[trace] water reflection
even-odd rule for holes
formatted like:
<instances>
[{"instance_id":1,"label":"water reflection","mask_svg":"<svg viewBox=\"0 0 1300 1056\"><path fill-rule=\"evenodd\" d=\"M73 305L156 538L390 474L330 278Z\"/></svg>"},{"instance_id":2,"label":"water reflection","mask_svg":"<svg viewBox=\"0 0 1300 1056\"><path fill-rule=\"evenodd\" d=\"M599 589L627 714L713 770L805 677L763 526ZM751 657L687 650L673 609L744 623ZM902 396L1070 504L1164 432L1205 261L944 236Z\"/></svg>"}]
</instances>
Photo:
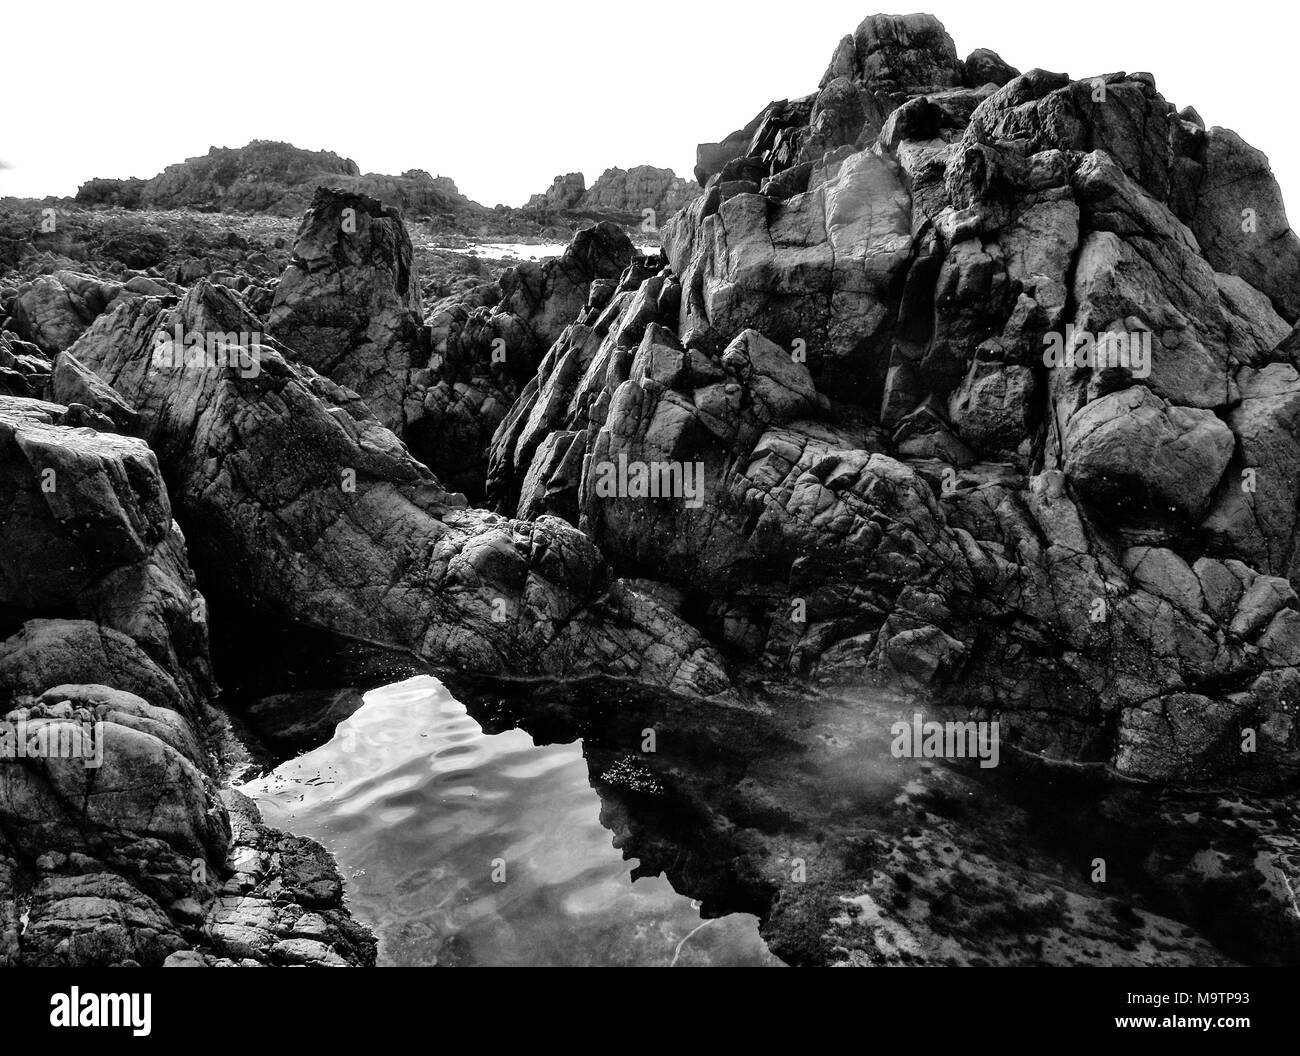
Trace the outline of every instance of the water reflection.
<instances>
[{"instance_id":1,"label":"water reflection","mask_svg":"<svg viewBox=\"0 0 1300 1056\"><path fill-rule=\"evenodd\" d=\"M373 692L331 739L250 788L273 824L322 839L339 857L358 916L378 927L384 964L773 964L846 964L1159 965L1296 962L1300 931L1288 887L1300 849L1295 801L1210 790L1180 791L1115 782L1099 767L1054 765L1006 748L996 768L894 756L889 729L915 705L878 687L829 692L759 684L722 706L608 679L561 683L482 681L442 671L445 683L423 676ZM300 731L287 699L265 713ZM304 696L305 708L347 697ZM505 869L505 883L492 883L493 867Z\"/></svg>"},{"instance_id":2,"label":"water reflection","mask_svg":"<svg viewBox=\"0 0 1300 1056\"><path fill-rule=\"evenodd\" d=\"M331 741L282 765L243 789L259 803L268 822L317 839L333 851L346 878L353 912L377 930L381 965L762 965L779 964L758 936L757 917L745 912L705 920L697 903L677 893L663 876L632 877L635 871L611 844L607 809L589 781L589 762L579 741L538 746L519 728L488 734L437 679L423 676L367 693L364 706L341 724Z\"/></svg>"}]
</instances>

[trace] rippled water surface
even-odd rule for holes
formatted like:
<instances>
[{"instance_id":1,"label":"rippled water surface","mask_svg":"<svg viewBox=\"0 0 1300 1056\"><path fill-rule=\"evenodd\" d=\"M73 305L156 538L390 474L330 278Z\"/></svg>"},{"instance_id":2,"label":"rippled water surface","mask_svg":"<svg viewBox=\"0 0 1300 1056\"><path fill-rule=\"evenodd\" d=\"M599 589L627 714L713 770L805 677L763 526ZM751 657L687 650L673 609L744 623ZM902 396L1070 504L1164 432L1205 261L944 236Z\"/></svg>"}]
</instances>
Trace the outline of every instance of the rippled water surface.
<instances>
[{"instance_id":1,"label":"rippled water surface","mask_svg":"<svg viewBox=\"0 0 1300 1056\"><path fill-rule=\"evenodd\" d=\"M708 921L662 877L630 878L634 860L625 862L600 819L601 800L589 783L581 742L538 747L522 729L488 735L436 678L423 676L367 693L364 706L339 726L332 740L243 788L261 807L267 823L318 839L336 855L355 915L376 930L384 965L776 965L758 934L756 917L739 912Z\"/></svg>"}]
</instances>

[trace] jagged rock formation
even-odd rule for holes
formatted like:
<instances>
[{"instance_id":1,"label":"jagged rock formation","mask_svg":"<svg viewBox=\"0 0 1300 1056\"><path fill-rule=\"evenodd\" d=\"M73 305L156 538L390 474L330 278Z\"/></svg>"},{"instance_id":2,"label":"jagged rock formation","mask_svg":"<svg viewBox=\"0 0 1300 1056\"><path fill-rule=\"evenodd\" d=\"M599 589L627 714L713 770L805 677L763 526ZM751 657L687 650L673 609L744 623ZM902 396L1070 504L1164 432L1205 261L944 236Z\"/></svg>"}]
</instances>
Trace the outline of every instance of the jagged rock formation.
<instances>
[{"instance_id":1,"label":"jagged rock formation","mask_svg":"<svg viewBox=\"0 0 1300 1056\"><path fill-rule=\"evenodd\" d=\"M652 210L655 224L662 223L692 200L699 191L688 181L678 177L672 170L643 165L626 170L615 168L607 168L580 200L578 208L591 212L623 214L643 217L647 209Z\"/></svg>"},{"instance_id":2,"label":"jagged rock formation","mask_svg":"<svg viewBox=\"0 0 1300 1056\"><path fill-rule=\"evenodd\" d=\"M267 321L268 332L297 351L300 360L334 381L361 394L383 425L400 432L403 426L403 400L409 370L421 360L419 291L412 270L411 242L396 210L370 198L320 189L302 223L289 266L279 282Z\"/></svg>"},{"instance_id":3,"label":"jagged rock formation","mask_svg":"<svg viewBox=\"0 0 1300 1056\"><path fill-rule=\"evenodd\" d=\"M397 211L365 196L320 189L301 225L290 265L279 282L267 320L266 331L292 349L295 358L360 396L382 424L404 438L416 456L450 486L475 497L483 494L488 440L521 388L532 377L540 357L586 301L593 282L614 280L630 262L634 250L627 236L613 224L602 224L580 232L560 257L543 262L526 262L506 271L499 280L436 307L424 326L410 239Z\"/></svg>"},{"instance_id":4,"label":"jagged rock formation","mask_svg":"<svg viewBox=\"0 0 1300 1056\"><path fill-rule=\"evenodd\" d=\"M463 207L428 173L365 178L346 160L265 143L193 160L140 187L94 185L92 199L306 212L287 270L263 253L257 272L208 281L203 263L117 281L80 271L54 253L0 292L0 700L11 719L51 728L102 721L115 758L104 779L61 761L0 762L0 958L23 963L367 963L375 948L342 909L340 881L318 846L266 830L243 802L215 790L233 743L216 709L200 580L228 611L392 649L480 676L632 678L750 724L756 714L732 682L779 673L829 684L897 683L955 717L1000 718L1006 746L1154 781L1292 788L1300 766L1300 355L1300 247L1262 154L1160 97L1150 74L1020 74L984 48L963 59L935 18L874 15L841 41L815 94L771 103L740 131L698 149L698 194L643 170L612 170L588 192L572 176L557 180L538 208L657 210L664 252L642 256L614 223L583 229L565 253L424 306L402 211ZM825 920L829 942L857 964L942 959L953 950L930 908L913 912L892 876L921 871L936 899L975 919L1001 899L1006 876L1022 909L1033 904L1033 869L1000 870L981 856L959 871L936 847L946 829L919 803L892 801L939 835L879 844L878 868L835 860L834 898L849 890L863 912ZM1262 937L1285 911L1295 852L1252 803L1218 829L1238 911ZM1135 929L1161 948L1176 938L1166 919L1116 920L1111 906L1062 886L1051 891L1070 904L1043 959L1069 961L1068 937L1082 931L1115 948ZM157 359L157 338L175 332L248 339L255 367ZM738 841L748 818L793 816L757 778L720 806L710 833ZM612 466L699 467L698 493L658 495L607 486ZM1140 867L1172 903L1200 904L1213 884L1172 850ZM751 833L743 849L761 885L778 844ZM138 232L118 259L163 260L153 232ZM831 767L845 765L836 733L800 746ZM773 911L779 927L818 897L785 890ZM1288 958L1294 930L1273 928L1269 957ZM1168 959L1216 960L1199 938Z\"/></svg>"},{"instance_id":5,"label":"jagged rock formation","mask_svg":"<svg viewBox=\"0 0 1300 1056\"><path fill-rule=\"evenodd\" d=\"M66 270L59 270L19 286L11 303L12 327L19 337L35 345L46 355L53 355L69 347L96 317L117 304L119 300L143 293L166 294L168 290L153 280L137 277L123 283L102 281L92 276Z\"/></svg>"},{"instance_id":6,"label":"jagged rock formation","mask_svg":"<svg viewBox=\"0 0 1300 1056\"><path fill-rule=\"evenodd\" d=\"M467 507L462 496L450 494L350 392L286 358L287 351L267 336L255 353L260 370L251 378L234 365L216 369L198 359L160 369L153 361L153 338L158 332L255 334L260 324L229 290L200 281L174 309L153 298L133 302L91 328L71 350L141 414L143 434L165 468L193 559L229 591L232 603L341 635L399 646L432 661L466 670L530 675L620 671L675 690L711 694L727 686L720 661L688 625L613 577L591 543L561 520L520 523Z\"/></svg>"},{"instance_id":7,"label":"jagged rock formation","mask_svg":"<svg viewBox=\"0 0 1300 1056\"><path fill-rule=\"evenodd\" d=\"M557 212L576 209L586 191L585 177L581 172L557 175L548 189L543 193L534 195L529 199L524 208L531 211L546 212Z\"/></svg>"},{"instance_id":8,"label":"jagged rock formation","mask_svg":"<svg viewBox=\"0 0 1300 1056\"><path fill-rule=\"evenodd\" d=\"M624 218L652 230L690 202L699 189L670 170L642 164L627 170L615 167L607 168L588 190L582 173L559 174L545 193L531 197L524 210L542 213L576 213L584 215Z\"/></svg>"},{"instance_id":9,"label":"jagged rock formation","mask_svg":"<svg viewBox=\"0 0 1300 1056\"><path fill-rule=\"evenodd\" d=\"M215 960L234 954L256 963L325 960L331 963L374 963L374 940L342 910L341 883L319 846L245 821L251 836L235 839L217 784L232 739L211 703L215 691L208 657L206 603L197 590L156 457L143 441L115 434L106 413L23 398L0 397L0 794L0 965L156 965L181 954ZM268 940L260 950L233 950L222 929L231 921L251 921L248 901L289 880L291 854L309 859L315 900L287 900L265 921ZM53 383L123 410L120 400L64 352ZM305 905L317 910L322 924L312 946L297 945ZM243 862L253 852L261 854L255 878ZM275 865L256 845L283 852ZM70 747L60 754L47 747L61 741Z\"/></svg>"},{"instance_id":10,"label":"jagged rock formation","mask_svg":"<svg viewBox=\"0 0 1300 1056\"><path fill-rule=\"evenodd\" d=\"M712 634L755 659L828 678L852 679L871 669L926 684L941 701L1001 717L1021 747L1050 756L1108 762L1124 773L1160 779L1225 778L1273 785L1296 775L1300 747L1291 712L1300 681L1300 613L1295 591L1294 359L1287 339L1297 315L1291 274L1300 254L1262 159L1226 133L1181 118L1144 73L1078 81L1036 70L1019 77L987 51L963 63L932 16L873 16L840 44L816 95L767 107L742 133L701 149L702 194L664 230L664 268L630 269L607 306L591 305L555 344L494 438L488 489L500 508L527 517L550 511L579 525L620 569L682 589ZM600 495L595 473L618 460L704 463L704 504ZM1049 361L1054 336L1073 350L1121 335L1134 356Z\"/></svg>"},{"instance_id":11,"label":"jagged rock formation","mask_svg":"<svg viewBox=\"0 0 1300 1056\"><path fill-rule=\"evenodd\" d=\"M448 483L477 499L485 494L487 455L492 435L523 388L530 382L544 353L595 290L607 290L632 260L634 249L626 234L613 223L604 222L579 231L559 257L542 262L529 261L504 271L497 283L435 307L428 317L430 357L420 368L412 371L406 394L406 439L414 453Z\"/></svg>"}]
</instances>

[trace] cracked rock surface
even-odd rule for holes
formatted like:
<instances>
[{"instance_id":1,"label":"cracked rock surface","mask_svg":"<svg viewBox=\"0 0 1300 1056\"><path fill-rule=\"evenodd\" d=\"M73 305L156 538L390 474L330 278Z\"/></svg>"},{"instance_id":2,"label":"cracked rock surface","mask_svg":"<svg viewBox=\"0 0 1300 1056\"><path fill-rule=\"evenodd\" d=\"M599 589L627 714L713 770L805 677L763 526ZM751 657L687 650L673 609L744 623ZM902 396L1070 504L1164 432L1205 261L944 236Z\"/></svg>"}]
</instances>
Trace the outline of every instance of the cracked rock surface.
<instances>
[{"instance_id":1,"label":"cracked rock surface","mask_svg":"<svg viewBox=\"0 0 1300 1056\"><path fill-rule=\"evenodd\" d=\"M1133 777L1287 785L1300 759L1295 717L1300 624L1292 583L1295 535L1293 288L1284 278L1300 259L1271 179L1247 146L1178 115L1146 73L1087 79L995 69L988 54L964 64L931 16L872 17L840 45L817 94L769 106L739 135L701 150L701 195L666 225L663 258L634 262L607 303L593 299L553 346L494 436L487 490L500 509L528 517L550 512L579 526L619 568L680 590L710 636L760 663L842 682L872 671L911 682L958 710L1001 719L1016 745L1047 757L1104 762ZM600 497L595 474L617 460L703 465L702 503ZM1083 335L1131 337L1131 358L1074 356ZM1254 234L1242 231L1239 212L1249 205L1263 218ZM1238 749L1245 728L1261 735L1254 752ZM1276 256L1266 277L1257 254L1266 243ZM1054 336L1072 356L1049 361ZM1250 174L1228 192L1227 171Z\"/></svg>"}]
</instances>

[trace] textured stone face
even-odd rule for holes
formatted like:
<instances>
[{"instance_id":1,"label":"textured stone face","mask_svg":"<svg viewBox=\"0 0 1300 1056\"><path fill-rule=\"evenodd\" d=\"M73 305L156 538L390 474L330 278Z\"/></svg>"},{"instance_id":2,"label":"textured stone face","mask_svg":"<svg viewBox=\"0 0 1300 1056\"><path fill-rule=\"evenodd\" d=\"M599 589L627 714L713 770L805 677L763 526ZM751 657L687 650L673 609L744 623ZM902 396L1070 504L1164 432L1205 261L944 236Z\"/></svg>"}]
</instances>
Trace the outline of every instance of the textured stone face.
<instances>
[{"instance_id":1,"label":"textured stone face","mask_svg":"<svg viewBox=\"0 0 1300 1056\"><path fill-rule=\"evenodd\" d=\"M1070 419L1064 442L1066 475L1085 499L1103 510L1135 506L1162 514L1182 513L1195 522L1202 516L1232 454L1233 438L1229 428L1210 411L1170 406L1145 387L1137 386L1108 395L1090 404Z\"/></svg>"},{"instance_id":2,"label":"textured stone face","mask_svg":"<svg viewBox=\"0 0 1300 1056\"><path fill-rule=\"evenodd\" d=\"M256 140L241 149L211 148L206 156L195 157L169 167L162 173L145 183L140 192L143 204L157 208L198 207L231 212L282 208L282 198L293 192L301 193L301 186L320 176L359 176L359 170L354 162L327 151L307 151L283 143ZM302 208L300 200L289 205L290 214Z\"/></svg>"},{"instance_id":3,"label":"textured stone face","mask_svg":"<svg viewBox=\"0 0 1300 1056\"><path fill-rule=\"evenodd\" d=\"M581 671L638 670L643 679L693 692L716 693L725 683L718 660L693 630L654 603L619 586L590 542L561 521L516 522L466 507L463 497L450 494L355 397L305 368L292 366L273 342L261 347L257 377L192 364L162 376L151 367L148 338L158 329L240 331L256 324L236 298L223 288L201 283L172 311L151 300L85 335L76 354L140 409L146 435L173 479L178 514L189 528L189 549L209 567L222 569L234 594L280 616L347 636L389 642L468 671L571 674Z\"/></svg>"},{"instance_id":4,"label":"textured stone face","mask_svg":"<svg viewBox=\"0 0 1300 1056\"><path fill-rule=\"evenodd\" d=\"M182 951L217 960L194 935L212 911L230 861L241 852L216 784L223 721L210 706L215 692L208 660L206 606L196 588L155 455L143 440L117 435L108 414L100 413L102 431L84 426L73 408L26 398L0 397L0 641L0 906L0 964L35 966L159 965ZM373 962L374 942L343 913L340 895L325 902L320 956L338 963ZM54 386L121 417L125 425L139 422L132 407L66 352L59 355ZM293 937L292 913L282 911L269 927L272 942ZM287 839L260 828L263 843ZM261 960L294 960L271 949Z\"/></svg>"},{"instance_id":5,"label":"textured stone face","mask_svg":"<svg viewBox=\"0 0 1300 1056\"><path fill-rule=\"evenodd\" d=\"M119 282L102 282L94 277L69 271L59 271L52 275L39 277L20 287L13 309L15 326L20 336L37 345L46 355L53 355L69 347L95 318L117 302L117 298L130 295Z\"/></svg>"},{"instance_id":6,"label":"textured stone face","mask_svg":"<svg viewBox=\"0 0 1300 1056\"><path fill-rule=\"evenodd\" d=\"M1229 130L1216 127L1203 134L1202 175L1197 187L1191 225L1209 263L1217 270L1241 277L1274 301L1279 313L1293 323L1300 317L1300 240L1290 226L1282 198L1265 156Z\"/></svg>"},{"instance_id":7,"label":"textured stone face","mask_svg":"<svg viewBox=\"0 0 1300 1056\"><path fill-rule=\"evenodd\" d=\"M419 362L421 318L409 236L396 211L371 198L319 190L300 228L292 261L279 283L267 321L267 331L293 349L300 361L359 394L384 425L401 433L402 405L409 370Z\"/></svg>"},{"instance_id":8,"label":"textured stone face","mask_svg":"<svg viewBox=\"0 0 1300 1056\"><path fill-rule=\"evenodd\" d=\"M1171 781L1229 774L1249 783L1285 780L1300 760L1282 684L1295 675L1289 629L1300 616L1288 594L1252 586L1294 573L1297 480L1291 458L1290 236L1270 175L1241 148L1174 112L1145 73L1078 81L1039 70L1020 76L984 52L962 63L934 19L874 17L838 47L816 96L771 104L742 130L699 151L702 194L664 229L665 272L626 274L613 301L588 305L552 348L496 432L488 475L490 496L510 513L552 512L576 522L621 565L682 590L711 633L761 661L848 679L863 667L922 683L951 703L999 711L1021 745L1052 756L1106 761L1128 772ZM704 504L604 495L595 471L618 460L703 465ZM1224 219L1248 203L1219 197L1234 170L1275 223L1242 244ZM1250 721L1270 730L1267 747L1249 756L1232 749L1233 729ZM1267 279L1246 247L1276 254ZM659 291L678 282L674 312Z\"/></svg>"},{"instance_id":9,"label":"textured stone face","mask_svg":"<svg viewBox=\"0 0 1300 1056\"><path fill-rule=\"evenodd\" d=\"M527 209L551 212L576 208L586 190L585 176L581 173L569 173L556 176L551 185L545 192L531 197L526 206Z\"/></svg>"},{"instance_id":10,"label":"textured stone face","mask_svg":"<svg viewBox=\"0 0 1300 1056\"><path fill-rule=\"evenodd\" d=\"M610 212L643 218L654 228L687 204L698 192L698 188L678 177L670 170L643 165L626 170L614 168L606 169L577 201L576 208L596 212Z\"/></svg>"},{"instance_id":11,"label":"textured stone face","mask_svg":"<svg viewBox=\"0 0 1300 1056\"><path fill-rule=\"evenodd\" d=\"M39 617L55 613L92 619L135 640L183 687L184 697L192 702L210 687L202 597L198 594L155 455L142 440L62 424L66 408L33 400L0 397L0 498L6 511L0 557L0 597L8 611Z\"/></svg>"}]
</instances>

